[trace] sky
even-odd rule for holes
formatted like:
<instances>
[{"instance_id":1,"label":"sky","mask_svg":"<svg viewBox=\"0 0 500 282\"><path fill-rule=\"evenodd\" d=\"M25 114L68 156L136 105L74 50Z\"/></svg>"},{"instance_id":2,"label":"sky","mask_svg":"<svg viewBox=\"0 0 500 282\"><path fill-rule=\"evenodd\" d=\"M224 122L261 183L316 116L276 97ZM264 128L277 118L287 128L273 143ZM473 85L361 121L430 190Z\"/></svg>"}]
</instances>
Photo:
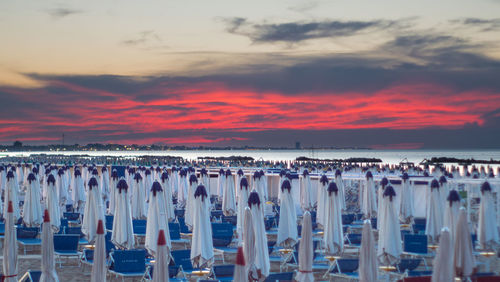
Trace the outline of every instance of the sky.
<instances>
[{"instance_id":1,"label":"sky","mask_svg":"<svg viewBox=\"0 0 500 282\"><path fill-rule=\"evenodd\" d=\"M297 141L307 147L361 147L384 149L499 149L500 134L500 0L399 1L395 0L365 1L357 0L335 1L243 1L207 0L169 1L0 1L0 144L11 144L15 139L27 144L60 144L63 133L67 144L103 143L226 146L252 146L293 147Z\"/></svg>"}]
</instances>

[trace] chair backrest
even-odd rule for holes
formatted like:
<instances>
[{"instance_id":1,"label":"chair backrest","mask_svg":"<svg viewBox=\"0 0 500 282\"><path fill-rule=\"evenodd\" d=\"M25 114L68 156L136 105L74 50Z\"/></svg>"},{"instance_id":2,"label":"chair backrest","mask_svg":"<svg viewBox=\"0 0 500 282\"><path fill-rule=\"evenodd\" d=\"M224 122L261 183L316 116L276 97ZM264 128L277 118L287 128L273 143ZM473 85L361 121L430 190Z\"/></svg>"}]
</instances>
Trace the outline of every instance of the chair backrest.
<instances>
[{"instance_id":1,"label":"chair backrest","mask_svg":"<svg viewBox=\"0 0 500 282\"><path fill-rule=\"evenodd\" d=\"M416 217L418 218L414 218L414 224L423 225L425 226L426 224L426 218L420 218Z\"/></svg>"},{"instance_id":2,"label":"chair backrest","mask_svg":"<svg viewBox=\"0 0 500 282\"><path fill-rule=\"evenodd\" d=\"M4 235L5 231L5 223L0 223L0 235Z\"/></svg>"},{"instance_id":3,"label":"chair backrest","mask_svg":"<svg viewBox=\"0 0 500 282\"><path fill-rule=\"evenodd\" d=\"M347 224L351 224L355 219L355 214L342 214L342 224L347 225Z\"/></svg>"},{"instance_id":4,"label":"chair backrest","mask_svg":"<svg viewBox=\"0 0 500 282\"><path fill-rule=\"evenodd\" d=\"M147 221L145 220L139 219L135 219L132 221L133 225L133 230L134 234L145 234L146 232L146 225Z\"/></svg>"},{"instance_id":5,"label":"chair backrest","mask_svg":"<svg viewBox=\"0 0 500 282\"><path fill-rule=\"evenodd\" d=\"M74 221L79 219L80 215L79 213L65 212L63 214L63 218L65 218L71 221Z\"/></svg>"},{"instance_id":6,"label":"chair backrest","mask_svg":"<svg viewBox=\"0 0 500 282\"><path fill-rule=\"evenodd\" d=\"M212 223L212 233L213 243L214 247L224 247L228 246L231 242L233 237L233 225L229 223Z\"/></svg>"},{"instance_id":7,"label":"chair backrest","mask_svg":"<svg viewBox=\"0 0 500 282\"><path fill-rule=\"evenodd\" d=\"M20 239L32 239L36 238L39 232L39 228L37 227L27 227L17 226L16 230L17 238Z\"/></svg>"},{"instance_id":8,"label":"chair backrest","mask_svg":"<svg viewBox=\"0 0 500 282\"><path fill-rule=\"evenodd\" d=\"M113 215L105 215L105 222L106 228L107 230L111 230L113 229L113 225L114 217Z\"/></svg>"},{"instance_id":9,"label":"chair backrest","mask_svg":"<svg viewBox=\"0 0 500 282\"><path fill-rule=\"evenodd\" d=\"M222 222L224 222L232 224L234 226L238 225L237 224L237 216L224 216L223 214L222 218Z\"/></svg>"},{"instance_id":10,"label":"chair backrest","mask_svg":"<svg viewBox=\"0 0 500 282\"><path fill-rule=\"evenodd\" d=\"M69 227L65 228L65 234L68 234L79 235L81 239L84 235L81 231L81 226L77 226L79 227Z\"/></svg>"},{"instance_id":11,"label":"chair backrest","mask_svg":"<svg viewBox=\"0 0 500 282\"><path fill-rule=\"evenodd\" d=\"M427 249L427 236L425 235L406 234L405 236L404 234L404 239L403 250L406 252L417 253L422 254L426 254L428 250Z\"/></svg>"},{"instance_id":12,"label":"chair backrest","mask_svg":"<svg viewBox=\"0 0 500 282\"><path fill-rule=\"evenodd\" d=\"M183 233L191 233L191 232L185 223L185 218L183 217L178 217L177 219L180 226L180 232Z\"/></svg>"},{"instance_id":13,"label":"chair backrest","mask_svg":"<svg viewBox=\"0 0 500 282\"><path fill-rule=\"evenodd\" d=\"M362 238L362 234L360 233L348 233L347 236L348 240L351 245L360 245L361 243Z\"/></svg>"},{"instance_id":14,"label":"chair backrest","mask_svg":"<svg viewBox=\"0 0 500 282\"><path fill-rule=\"evenodd\" d=\"M58 234L63 234L65 229L69 227L68 220L69 219L62 218L61 220L60 218L60 223L61 223Z\"/></svg>"},{"instance_id":15,"label":"chair backrest","mask_svg":"<svg viewBox=\"0 0 500 282\"><path fill-rule=\"evenodd\" d=\"M181 238L180 233L180 227L179 223L171 222L169 222L169 229L170 239L173 240L178 240Z\"/></svg>"},{"instance_id":16,"label":"chair backrest","mask_svg":"<svg viewBox=\"0 0 500 282\"><path fill-rule=\"evenodd\" d=\"M213 272L215 276L216 279L220 278L229 277L233 277L234 273L235 265L215 265L217 266L213 266Z\"/></svg>"},{"instance_id":17,"label":"chair backrest","mask_svg":"<svg viewBox=\"0 0 500 282\"><path fill-rule=\"evenodd\" d=\"M415 277L407 277L403 278L402 282L430 282L431 280L431 276L417 276Z\"/></svg>"},{"instance_id":18,"label":"chair backrest","mask_svg":"<svg viewBox=\"0 0 500 282\"><path fill-rule=\"evenodd\" d=\"M268 276L265 280L265 282L282 281L293 281L293 276L294 272L283 272L281 273L273 273Z\"/></svg>"},{"instance_id":19,"label":"chair backrest","mask_svg":"<svg viewBox=\"0 0 500 282\"><path fill-rule=\"evenodd\" d=\"M359 265L359 259L338 259L335 266L331 272L334 273L338 273L340 267L340 273L352 273L356 271L358 269Z\"/></svg>"},{"instance_id":20,"label":"chair backrest","mask_svg":"<svg viewBox=\"0 0 500 282\"><path fill-rule=\"evenodd\" d=\"M413 230L415 234L420 234L424 232L426 227L426 225L424 224L413 224Z\"/></svg>"},{"instance_id":21,"label":"chair backrest","mask_svg":"<svg viewBox=\"0 0 500 282\"><path fill-rule=\"evenodd\" d=\"M423 259L418 258L416 259L401 259L401 260L397 266L398 271L402 273L406 271L406 270L410 271L414 271L420 264L422 260Z\"/></svg>"},{"instance_id":22,"label":"chair backrest","mask_svg":"<svg viewBox=\"0 0 500 282\"><path fill-rule=\"evenodd\" d=\"M54 237L54 251L77 252L80 236L75 234L55 234Z\"/></svg>"},{"instance_id":23,"label":"chair backrest","mask_svg":"<svg viewBox=\"0 0 500 282\"><path fill-rule=\"evenodd\" d=\"M111 240L112 234L112 232L108 231L105 236L105 241L106 253L109 254L113 248L114 250L115 248L115 247Z\"/></svg>"},{"instance_id":24,"label":"chair backrest","mask_svg":"<svg viewBox=\"0 0 500 282\"><path fill-rule=\"evenodd\" d=\"M42 272L37 270L28 270L21 278L19 281L20 282L38 282L40 279Z\"/></svg>"},{"instance_id":25,"label":"chair backrest","mask_svg":"<svg viewBox=\"0 0 500 282\"><path fill-rule=\"evenodd\" d=\"M171 252L172 257L176 266L182 266L183 270L188 271L194 270L191 262L190 255L191 250L176 250Z\"/></svg>"},{"instance_id":26,"label":"chair backrest","mask_svg":"<svg viewBox=\"0 0 500 282\"><path fill-rule=\"evenodd\" d=\"M174 209L174 213L176 217L184 217L185 211L185 209L176 209L175 211Z\"/></svg>"},{"instance_id":27,"label":"chair backrest","mask_svg":"<svg viewBox=\"0 0 500 282\"><path fill-rule=\"evenodd\" d=\"M111 254L113 261L112 269L116 272L125 273L136 273L145 272L145 264L146 250L142 249L137 249L133 250L114 250Z\"/></svg>"}]
</instances>

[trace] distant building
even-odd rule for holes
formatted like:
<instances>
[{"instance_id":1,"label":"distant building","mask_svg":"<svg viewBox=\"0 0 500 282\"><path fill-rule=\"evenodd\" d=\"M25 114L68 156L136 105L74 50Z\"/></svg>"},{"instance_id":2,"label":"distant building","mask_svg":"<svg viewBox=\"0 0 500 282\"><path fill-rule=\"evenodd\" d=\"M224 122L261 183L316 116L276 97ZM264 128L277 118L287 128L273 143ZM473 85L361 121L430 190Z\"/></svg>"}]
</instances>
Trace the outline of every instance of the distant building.
<instances>
[{"instance_id":1,"label":"distant building","mask_svg":"<svg viewBox=\"0 0 500 282\"><path fill-rule=\"evenodd\" d=\"M301 143L297 141L295 144L295 149L301 149Z\"/></svg>"}]
</instances>

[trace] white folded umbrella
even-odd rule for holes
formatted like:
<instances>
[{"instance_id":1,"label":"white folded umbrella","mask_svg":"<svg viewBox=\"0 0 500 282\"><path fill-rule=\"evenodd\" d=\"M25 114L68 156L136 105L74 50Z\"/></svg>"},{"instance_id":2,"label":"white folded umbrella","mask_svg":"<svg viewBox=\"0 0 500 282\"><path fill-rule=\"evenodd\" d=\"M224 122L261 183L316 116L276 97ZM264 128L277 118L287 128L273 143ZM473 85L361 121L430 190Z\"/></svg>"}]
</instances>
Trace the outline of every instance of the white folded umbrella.
<instances>
[{"instance_id":1,"label":"white folded umbrella","mask_svg":"<svg viewBox=\"0 0 500 282\"><path fill-rule=\"evenodd\" d=\"M193 231L190 257L192 262L193 267L203 268L204 267L211 267L214 261L214 254L212 236L212 231L210 219L210 199L204 185L199 185L196 189L194 196L195 200L193 204L194 213L193 214Z\"/></svg>"},{"instance_id":2,"label":"white folded umbrella","mask_svg":"<svg viewBox=\"0 0 500 282\"><path fill-rule=\"evenodd\" d=\"M132 219L145 219L147 215L146 206L145 191L143 178L140 173L136 173L132 182Z\"/></svg>"},{"instance_id":3,"label":"white folded umbrella","mask_svg":"<svg viewBox=\"0 0 500 282\"><path fill-rule=\"evenodd\" d=\"M27 180L28 183L25 196L25 201L23 209L23 219L24 223L28 226L37 226L41 225L43 221L42 214L42 209L40 201L41 201L40 196L40 184L37 180L36 176L32 173L29 173Z\"/></svg>"},{"instance_id":4,"label":"white folded umbrella","mask_svg":"<svg viewBox=\"0 0 500 282\"><path fill-rule=\"evenodd\" d=\"M13 202L13 217L16 222L20 217L19 200L19 184L16 179L15 175L15 171L9 170L6 175L6 179L5 192L9 200ZM4 205L4 214L7 214L8 205ZM6 203L9 201L5 201Z\"/></svg>"},{"instance_id":5,"label":"white folded umbrella","mask_svg":"<svg viewBox=\"0 0 500 282\"><path fill-rule=\"evenodd\" d=\"M100 188L104 204L105 203L109 201L110 201L110 177L108 169L107 170L106 166L103 166L101 169L101 175Z\"/></svg>"},{"instance_id":6,"label":"white folded umbrella","mask_svg":"<svg viewBox=\"0 0 500 282\"><path fill-rule=\"evenodd\" d=\"M89 181L88 185L87 198L82 225L82 232L86 237L89 242L93 242L95 240L97 232L97 224L98 220L105 220L104 213L105 215L103 203L99 186L97 179L93 176Z\"/></svg>"},{"instance_id":7,"label":"white folded umbrella","mask_svg":"<svg viewBox=\"0 0 500 282\"><path fill-rule=\"evenodd\" d=\"M247 178L244 177L243 176L238 184L239 188L238 187L239 193L237 209L237 232L239 240L242 240L243 236L243 230L245 225L244 218L245 220L244 212L245 214L245 209L248 205L249 187Z\"/></svg>"},{"instance_id":8,"label":"white folded umbrella","mask_svg":"<svg viewBox=\"0 0 500 282\"><path fill-rule=\"evenodd\" d=\"M60 168L57 173L57 182L56 180L57 188L57 194L59 199L58 201L60 210L60 214L64 213L66 210L66 206L68 198L68 188L67 186L65 173L63 168Z\"/></svg>"},{"instance_id":9,"label":"white folded umbrella","mask_svg":"<svg viewBox=\"0 0 500 282\"><path fill-rule=\"evenodd\" d=\"M118 174L116 169L113 169L112 173L111 174L111 182L109 190L110 190L109 205L109 214L114 215L115 213L116 199L117 195L116 191L116 187L119 180Z\"/></svg>"},{"instance_id":10,"label":"white folded umbrella","mask_svg":"<svg viewBox=\"0 0 500 282\"><path fill-rule=\"evenodd\" d=\"M265 228L262 208L264 203L261 202L259 194L255 191L252 191L249 196L248 204L250 208L252 216L252 222L254 226L255 246L255 259L254 263L258 273L260 271L262 277L267 277L270 272L270 264L266 232Z\"/></svg>"},{"instance_id":11,"label":"white folded umbrella","mask_svg":"<svg viewBox=\"0 0 500 282\"><path fill-rule=\"evenodd\" d=\"M168 267L170 259L170 249L167 245L167 242L165 234L165 230L160 229L158 233L157 246L156 248L157 252L155 256L155 260L153 275L153 282L160 282L169 281L169 276Z\"/></svg>"},{"instance_id":12,"label":"white folded umbrella","mask_svg":"<svg viewBox=\"0 0 500 282\"><path fill-rule=\"evenodd\" d=\"M259 279L258 275L257 270L255 263L256 255L255 241L256 242L254 226L251 209L247 206L245 209L244 215L243 240L243 249L245 261L246 263L245 268L245 272L247 277L251 277L255 280Z\"/></svg>"},{"instance_id":13,"label":"white folded umbrella","mask_svg":"<svg viewBox=\"0 0 500 282\"><path fill-rule=\"evenodd\" d=\"M363 224L362 234L359 258L359 277L361 282L366 282L377 281L378 277L378 264L376 250L376 245L372 229L371 221L367 219Z\"/></svg>"},{"instance_id":14,"label":"white folded umbrella","mask_svg":"<svg viewBox=\"0 0 500 282\"><path fill-rule=\"evenodd\" d=\"M85 200L86 202L84 183L81 172L78 168L75 168L74 175L72 191L72 198L74 207L78 213L83 213L85 205Z\"/></svg>"},{"instance_id":15,"label":"white folded umbrella","mask_svg":"<svg viewBox=\"0 0 500 282\"><path fill-rule=\"evenodd\" d=\"M193 174L189 176L189 183L187 191L186 199L185 212L184 216L185 220L185 224L190 228L188 229L192 229L193 225L194 204L195 200L194 198L194 194L198 186L198 181L197 176Z\"/></svg>"},{"instance_id":16,"label":"white folded umbrella","mask_svg":"<svg viewBox=\"0 0 500 282\"><path fill-rule=\"evenodd\" d=\"M324 230L323 237L323 241L325 248L326 254L333 255L337 255L342 253L344 248L344 240L342 223L341 210L341 204L339 198L338 188L335 182L331 181L329 184L327 191L327 197L328 199L326 209L326 214Z\"/></svg>"},{"instance_id":17,"label":"white folded umbrella","mask_svg":"<svg viewBox=\"0 0 500 282\"><path fill-rule=\"evenodd\" d=\"M115 212L113 223L113 228L111 241L116 245L121 248L128 249L132 249L134 246L134 240L132 220L131 209L128 193L128 185L124 179L120 179L116 187L117 191L116 203Z\"/></svg>"},{"instance_id":18,"label":"white folded umbrella","mask_svg":"<svg viewBox=\"0 0 500 282\"><path fill-rule=\"evenodd\" d=\"M159 182L155 181L152 185L150 193L149 202L149 206L147 220L146 230L145 247L151 255L155 256L157 250L158 234L161 229L165 232L169 232L168 222L165 201L164 192ZM167 248L171 250L170 236L166 236L166 240Z\"/></svg>"},{"instance_id":19,"label":"white folded umbrella","mask_svg":"<svg viewBox=\"0 0 500 282\"><path fill-rule=\"evenodd\" d=\"M382 205L384 192L385 188L389 183L387 178L383 177L380 182L380 186L378 190L377 191L377 200L378 204L377 215L377 230L380 230L380 226L382 226L383 225L384 215L382 211ZM399 215L399 208L397 212Z\"/></svg>"},{"instance_id":20,"label":"white folded umbrella","mask_svg":"<svg viewBox=\"0 0 500 282\"><path fill-rule=\"evenodd\" d=\"M456 226L454 248L454 258L453 256L455 274L460 277L470 277L472 274L476 265L475 258L473 252L473 248L471 234L469 226L467 219L467 213L464 207L460 207L459 216L458 221Z\"/></svg>"},{"instance_id":21,"label":"white folded umbrella","mask_svg":"<svg viewBox=\"0 0 500 282\"><path fill-rule=\"evenodd\" d=\"M187 199L188 195L188 186L189 186L186 169L181 168L178 174L178 185L177 202L177 206L180 208L185 208Z\"/></svg>"},{"instance_id":22,"label":"white folded umbrella","mask_svg":"<svg viewBox=\"0 0 500 282\"><path fill-rule=\"evenodd\" d=\"M224 191L226 177L225 179L225 172L223 168L222 167L219 171L218 175L217 188L217 195L220 200L221 198L222 200Z\"/></svg>"},{"instance_id":23,"label":"white folded umbrella","mask_svg":"<svg viewBox=\"0 0 500 282\"><path fill-rule=\"evenodd\" d=\"M168 172L164 171L161 175L159 179L161 183L163 190L163 194L165 199L165 203L167 215L167 220L174 220L175 218L175 213L172 196L172 190L171 183L172 183L169 177Z\"/></svg>"},{"instance_id":24,"label":"white folded umbrella","mask_svg":"<svg viewBox=\"0 0 500 282\"><path fill-rule=\"evenodd\" d=\"M225 216L232 216L236 214L236 207L235 186L234 177L231 172L229 168L226 172L223 198L222 201L222 209Z\"/></svg>"},{"instance_id":25,"label":"white folded umbrella","mask_svg":"<svg viewBox=\"0 0 500 282\"><path fill-rule=\"evenodd\" d=\"M145 198L148 199L149 199L150 189L153 183L153 176L150 169L146 169L144 172L144 176Z\"/></svg>"},{"instance_id":26,"label":"white folded umbrella","mask_svg":"<svg viewBox=\"0 0 500 282\"><path fill-rule=\"evenodd\" d=\"M439 181L440 189L439 189L441 197L442 203L444 205L448 196L450 190L450 186L447 180L446 176L442 175L439 177Z\"/></svg>"},{"instance_id":27,"label":"white folded umbrella","mask_svg":"<svg viewBox=\"0 0 500 282\"><path fill-rule=\"evenodd\" d=\"M329 181L327 176L326 175L322 175L319 182L318 183L318 191L317 208L316 221L320 226L324 227L325 225L326 213L328 201L328 192L327 194L328 185Z\"/></svg>"},{"instance_id":28,"label":"white folded umbrella","mask_svg":"<svg viewBox=\"0 0 500 282\"><path fill-rule=\"evenodd\" d=\"M444 227L441 231L439 246L437 250L436 257L434 258L432 276L432 282L454 282L454 277L453 260L451 259L453 256L453 245L449 227Z\"/></svg>"},{"instance_id":29,"label":"white folded umbrella","mask_svg":"<svg viewBox=\"0 0 500 282\"><path fill-rule=\"evenodd\" d=\"M450 190L450 191L445 204L445 209L443 221L443 229L445 226L449 230L451 242L453 245L456 226L458 219L459 212L460 206L460 196L456 190Z\"/></svg>"},{"instance_id":30,"label":"white folded umbrella","mask_svg":"<svg viewBox=\"0 0 500 282\"><path fill-rule=\"evenodd\" d=\"M384 265L392 265L399 261L402 251L402 246L398 212L398 208L394 200L396 196L396 194L393 187L389 185L385 188L383 200L381 208L382 210L382 215L384 219L380 224L379 232L377 256L380 263Z\"/></svg>"},{"instance_id":31,"label":"white folded umbrella","mask_svg":"<svg viewBox=\"0 0 500 282\"><path fill-rule=\"evenodd\" d=\"M297 218L295 210L295 206L291 192L291 184L289 180L284 180L280 188L282 192L281 193L280 219L278 227L277 244L282 247L289 248L293 247L298 241Z\"/></svg>"},{"instance_id":32,"label":"white folded umbrella","mask_svg":"<svg viewBox=\"0 0 500 282\"><path fill-rule=\"evenodd\" d=\"M234 282L247 282L248 278L248 276L245 270L245 260L244 256L243 247L239 246L237 252L235 266L234 272L233 279Z\"/></svg>"},{"instance_id":33,"label":"white folded umbrella","mask_svg":"<svg viewBox=\"0 0 500 282\"><path fill-rule=\"evenodd\" d=\"M499 239L498 228L497 222L495 216L496 214L494 201L491 187L489 182L484 182L481 186L481 197L479 213L478 234L478 240L480 245L482 249L486 249L490 250L498 248Z\"/></svg>"},{"instance_id":34,"label":"white folded umbrella","mask_svg":"<svg viewBox=\"0 0 500 282\"><path fill-rule=\"evenodd\" d=\"M235 192L236 202L238 202L240 189L240 183L242 178L246 178L245 177L243 170L240 168L237 172L237 173L235 177Z\"/></svg>"},{"instance_id":35,"label":"white folded umbrella","mask_svg":"<svg viewBox=\"0 0 500 282\"><path fill-rule=\"evenodd\" d=\"M401 197L400 216L401 220L406 223L410 223L412 218L413 218L415 213L414 204L414 187L410 182L408 173L404 172L402 178Z\"/></svg>"},{"instance_id":36,"label":"white folded umbrella","mask_svg":"<svg viewBox=\"0 0 500 282\"><path fill-rule=\"evenodd\" d=\"M106 280L107 267L106 266L106 253L105 236L103 220L99 218L97 225L96 239L94 251L92 268L91 277L91 282L105 282Z\"/></svg>"},{"instance_id":37,"label":"white folded umbrella","mask_svg":"<svg viewBox=\"0 0 500 282\"><path fill-rule=\"evenodd\" d=\"M342 178L342 174L340 170L338 168L335 173L335 182L338 188L339 192L338 191L342 210L344 210L346 209L345 198L345 189L344 182Z\"/></svg>"},{"instance_id":38,"label":"white folded umbrella","mask_svg":"<svg viewBox=\"0 0 500 282\"><path fill-rule=\"evenodd\" d=\"M41 282L57 282L59 281L57 273L55 267L54 250L53 235L53 228L51 228L49 211L45 208L44 221L42 228L42 254L41 267L42 273L40 279Z\"/></svg>"},{"instance_id":39,"label":"white folded umbrella","mask_svg":"<svg viewBox=\"0 0 500 282\"><path fill-rule=\"evenodd\" d=\"M376 216L377 212L377 205L375 195L375 186L372 175L369 170L366 175L366 179L365 184L362 188L360 197L361 201L361 210L365 218L371 218Z\"/></svg>"},{"instance_id":40,"label":"white folded umbrella","mask_svg":"<svg viewBox=\"0 0 500 282\"><path fill-rule=\"evenodd\" d=\"M313 248L312 227L312 221L310 212L306 211L303 216L302 226L302 230L298 254L299 265L298 272L296 276L296 280L300 282L314 282L314 276L312 271L313 257L314 252Z\"/></svg>"},{"instance_id":41,"label":"white folded umbrella","mask_svg":"<svg viewBox=\"0 0 500 282\"><path fill-rule=\"evenodd\" d=\"M425 234L430 237L431 242L436 242L440 233L440 231L443 225L443 210L440 191L439 190L440 186L438 181L435 179L431 181L430 188L428 192L429 197L428 198L426 212L426 225Z\"/></svg>"},{"instance_id":42,"label":"white folded umbrella","mask_svg":"<svg viewBox=\"0 0 500 282\"><path fill-rule=\"evenodd\" d=\"M311 193L312 193L312 186L310 176L308 170L306 170L308 169L304 170L301 178L300 179L300 191L299 189L300 195L300 205L303 211L308 211L312 209L314 204Z\"/></svg>"},{"instance_id":43,"label":"white folded umbrella","mask_svg":"<svg viewBox=\"0 0 500 282\"><path fill-rule=\"evenodd\" d=\"M14 226L13 203L10 199L7 199L7 212L5 218L5 230L3 244L3 273L5 282L17 282L18 271L17 262L17 243L16 230Z\"/></svg>"},{"instance_id":44,"label":"white folded umbrella","mask_svg":"<svg viewBox=\"0 0 500 282\"><path fill-rule=\"evenodd\" d=\"M50 215L51 224L54 229L54 230L58 231L60 227L61 224L60 219L60 214L59 199L57 195L57 191L56 182L54 175L50 174L49 174L47 178L47 192L46 207L44 208L48 209Z\"/></svg>"}]
</instances>

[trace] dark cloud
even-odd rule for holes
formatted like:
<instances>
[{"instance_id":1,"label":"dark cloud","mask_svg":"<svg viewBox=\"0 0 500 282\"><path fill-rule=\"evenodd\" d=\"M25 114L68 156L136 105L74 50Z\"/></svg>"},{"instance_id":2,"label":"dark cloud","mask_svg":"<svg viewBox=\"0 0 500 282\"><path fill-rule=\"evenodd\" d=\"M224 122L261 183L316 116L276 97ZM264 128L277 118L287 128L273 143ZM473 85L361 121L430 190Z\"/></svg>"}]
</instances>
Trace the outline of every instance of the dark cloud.
<instances>
[{"instance_id":1,"label":"dark cloud","mask_svg":"<svg viewBox=\"0 0 500 282\"><path fill-rule=\"evenodd\" d=\"M377 31L384 30L398 26L399 28L403 27L403 21L376 20L370 21L345 21L333 20L302 22L293 22L272 24L264 23L253 23L248 21L244 18L232 18L224 20L226 24L226 30L230 33L246 36L250 38L255 43L272 43L276 42L295 43L312 39L345 37L354 35L360 32L369 31Z\"/></svg>"},{"instance_id":2,"label":"dark cloud","mask_svg":"<svg viewBox=\"0 0 500 282\"><path fill-rule=\"evenodd\" d=\"M55 8L47 10L47 12L51 17L55 19L59 19L73 15L81 13L84 11L80 10L68 8L64 8L60 7L59 8Z\"/></svg>"},{"instance_id":3,"label":"dark cloud","mask_svg":"<svg viewBox=\"0 0 500 282\"><path fill-rule=\"evenodd\" d=\"M148 31L143 31L136 34L133 38L122 41L123 44L131 46L141 45L149 43L158 43L162 41L161 37L154 31L152 30L146 30Z\"/></svg>"},{"instance_id":4,"label":"dark cloud","mask_svg":"<svg viewBox=\"0 0 500 282\"><path fill-rule=\"evenodd\" d=\"M485 32L492 31L500 30L500 18L489 19L473 18L467 18L463 19L453 20L450 22L454 23L458 23L467 26L479 28L480 30Z\"/></svg>"}]
</instances>

